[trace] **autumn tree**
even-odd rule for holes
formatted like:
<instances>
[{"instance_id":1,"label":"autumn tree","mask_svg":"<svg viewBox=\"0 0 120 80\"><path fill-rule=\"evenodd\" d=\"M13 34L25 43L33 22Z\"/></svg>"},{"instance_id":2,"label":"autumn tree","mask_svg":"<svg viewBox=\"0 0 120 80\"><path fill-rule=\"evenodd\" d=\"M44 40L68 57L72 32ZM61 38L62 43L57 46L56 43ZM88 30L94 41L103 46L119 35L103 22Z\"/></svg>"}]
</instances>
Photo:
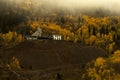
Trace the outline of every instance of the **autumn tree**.
<instances>
[{"instance_id":1,"label":"autumn tree","mask_svg":"<svg viewBox=\"0 0 120 80\"><path fill-rule=\"evenodd\" d=\"M118 51L115 51L113 55L111 56L113 57L110 57L113 63L119 63L120 61L120 50L116 50Z\"/></svg>"},{"instance_id":2,"label":"autumn tree","mask_svg":"<svg viewBox=\"0 0 120 80\"><path fill-rule=\"evenodd\" d=\"M108 79L109 80L110 79L115 80L116 78L115 73L113 68L107 64L107 60L101 57L98 58L94 61L88 64L88 66L85 74L83 74L83 79L96 80L103 80Z\"/></svg>"}]
</instances>

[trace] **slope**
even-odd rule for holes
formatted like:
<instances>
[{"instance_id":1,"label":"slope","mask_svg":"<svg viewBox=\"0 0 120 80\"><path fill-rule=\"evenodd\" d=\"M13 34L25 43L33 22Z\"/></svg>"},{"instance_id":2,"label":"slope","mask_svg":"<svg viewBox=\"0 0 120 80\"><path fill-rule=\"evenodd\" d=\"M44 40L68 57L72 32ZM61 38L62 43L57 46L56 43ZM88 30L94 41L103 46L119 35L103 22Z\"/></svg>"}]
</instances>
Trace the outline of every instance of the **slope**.
<instances>
[{"instance_id":1,"label":"slope","mask_svg":"<svg viewBox=\"0 0 120 80\"><path fill-rule=\"evenodd\" d=\"M105 51L100 48L95 47L91 46L87 47L79 43L75 43L63 41L44 40L40 40L38 41L25 41L18 45L14 47L3 51L3 55L1 55L3 61L8 62L9 62L12 57L14 56L19 59L21 64L24 69L29 69L30 67L34 70L39 70L44 69L51 68L64 65L79 64L85 64L90 61L96 59L98 57L107 57Z\"/></svg>"}]
</instances>

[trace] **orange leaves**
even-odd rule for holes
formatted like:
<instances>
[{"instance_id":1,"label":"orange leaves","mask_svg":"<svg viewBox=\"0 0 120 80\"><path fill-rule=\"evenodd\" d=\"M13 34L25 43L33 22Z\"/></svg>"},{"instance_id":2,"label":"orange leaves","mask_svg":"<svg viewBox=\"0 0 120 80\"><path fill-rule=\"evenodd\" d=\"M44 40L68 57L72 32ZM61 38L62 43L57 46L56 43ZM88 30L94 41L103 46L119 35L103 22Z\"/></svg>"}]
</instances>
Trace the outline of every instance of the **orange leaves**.
<instances>
[{"instance_id":1,"label":"orange leaves","mask_svg":"<svg viewBox=\"0 0 120 80\"><path fill-rule=\"evenodd\" d=\"M13 32L8 31L10 32L7 33L2 35L3 40L6 42L10 42L12 40L13 36Z\"/></svg>"},{"instance_id":2,"label":"orange leaves","mask_svg":"<svg viewBox=\"0 0 120 80\"><path fill-rule=\"evenodd\" d=\"M94 65L96 66L94 67L100 67L102 69L106 64L106 60L104 58L100 57L98 58L97 58Z\"/></svg>"},{"instance_id":3,"label":"orange leaves","mask_svg":"<svg viewBox=\"0 0 120 80\"><path fill-rule=\"evenodd\" d=\"M36 28L40 26L40 24L36 21L35 21L31 23L30 26L32 30L38 29Z\"/></svg>"},{"instance_id":4,"label":"orange leaves","mask_svg":"<svg viewBox=\"0 0 120 80\"><path fill-rule=\"evenodd\" d=\"M96 73L96 69L94 68L88 68L87 71L88 72L88 76L92 78L93 79L99 78L98 77L98 75Z\"/></svg>"},{"instance_id":5,"label":"orange leaves","mask_svg":"<svg viewBox=\"0 0 120 80\"><path fill-rule=\"evenodd\" d=\"M115 43L114 41L112 44L111 42L108 46L108 53L110 54L114 51Z\"/></svg>"},{"instance_id":6,"label":"orange leaves","mask_svg":"<svg viewBox=\"0 0 120 80\"><path fill-rule=\"evenodd\" d=\"M19 34L17 37L17 40L15 40L19 43L22 42L23 38L22 35Z\"/></svg>"},{"instance_id":7,"label":"orange leaves","mask_svg":"<svg viewBox=\"0 0 120 80\"><path fill-rule=\"evenodd\" d=\"M116 50L118 51L115 51L111 58L112 62L115 63L120 63L120 50Z\"/></svg>"},{"instance_id":8,"label":"orange leaves","mask_svg":"<svg viewBox=\"0 0 120 80\"><path fill-rule=\"evenodd\" d=\"M14 32L9 31L9 32L5 34L1 34L1 39L2 37L3 41L2 43L7 46L8 44L9 46L11 42L11 44L14 43L14 44L22 42L23 38L21 34L16 34L18 33Z\"/></svg>"},{"instance_id":9,"label":"orange leaves","mask_svg":"<svg viewBox=\"0 0 120 80\"><path fill-rule=\"evenodd\" d=\"M84 80L88 79L91 80L103 80L112 79L113 80L117 78L115 75L116 74L114 70L115 69L110 66L112 65L107 64L112 62L108 61L110 60L105 58L100 57L98 58L94 61L93 61L87 65L87 69L85 75L84 73L85 77L84 75Z\"/></svg>"},{"instance_id":10,"label":"orange leaves","mask_svg":"<svg viewBox=\"0 0 120 80\"><path fill-rule=\"evenodd\" d=\"M63 30L59 25L53 24L49 24L49 27L45 27L48 28L54 31L59 34L63 35L64 39L67 40L69 36L70 41L73 37L74 35L74 34L68 30L64 28Z\"/></svg>"},{"instance_id":11,"label":"orange leaves","mask_svg":"<svg viewBox=\"0 0 120 80\"><path fill-rule=\"evenodd\" d=\"M116 73L114 69L115 68L111 66L114 66L114 63L120 63L120 50L116 50L118 51L115 51L113 55L107 59L105 58L100 57L98 58L93 62L89 63L88 67L86 71L87 71L87 75L85 72L86 75L83 77L86 77L90 79L91 80L106 80L109 79L116 80L120 79L118 78L120 74Z\"/></svg>"},{"instance_id":12,"label":"orange leaves","mask_svg":"<svg viewBox=\"0 0 120 80\"><path fill-rule=\"evenodd\" d=\"M78 39L74 37L74 33L72 33L69 29L68 31L65 27L64 29L62 28L60 27L62 26L57 25L54 23L50 23L49 26L45 25L46 23L43 23L44 25L41 25L41 23L34 21L36 22L32 22L31 25L30 23L31 29L35 30L38 26L39 28L39 26L44 28L45 30L46 28L46 31L50 31L50 33L54 34L52 33L57 34L61 34L63 36L64 40L71 40L76 42ZM47 33L48 32L46 32L46 33Z\"/></svg>"},{"instance_id":13,"label":"orange leaves","mask_svg":"<svg viewBox=\"0 0 120 80\"><path fill-rule=\"evenodd\" d=\"M92 35L87 39L85 40L87 41L85 41L87 45L89 44L90 45L94 45L96 41L96 36Z\"/></svg>"},{"instance_id":14,"label":"orange leaves","mask_svg":"<svg viewBox=\"0 0 120 80\"><path fill-rule=\"evenodd\" d=\"M79 40L84 42L89 45L97 46L101 47L105 50L107 50L110 43L114 42L114 34L117 32L113 32L118 29L116 27L117 24L113 26L110 21L111 21L112 17L108 16L110 17L95 17L84 15L80 15L79 17L74 15L75 16L71 15L66 15L62 16L66 19L66 21L64 25L59 24L59 25L54 24L57 22L51 22L48 20L46 21L50 23L49 24L44 22L44 20L43 20L39 22L35 21L30 24L31 28L31 33L32 31L32 30L36 30L37 27L42 27L46 29L47 29L48 32L53 34L54 33L63 35L65 41L66 40L70 40L75 41L75 42ZM115 27L115 30L113 29L111 29L111 27ZM50 19L52 18L47 17ZM59 16L58 19L60 18ZM118 34L118 32L116 33Z\"/></svg>"},{"instance_id":15,"label":"orange leaves","mask_svg":"<svg viewBox=\"0 0 120 80\"><path fill-rule=\"evenodd\" d=\"M14 56L11 60L10 64L7 64L6 67L10 70L16 71L21 70L20 64L18 59L15 57Z\"/></svg>"},{"instance_id":16,"label":"orange leaves","mask_svg":"<svg viewBox=\"0 0 120 80\"><path fill-rule=\"evenodd\" d=\"M101 20L102 24L106 25L110 23L108 22L110 22L108 17L103 17L105 18L101 18Z\"/></svg>"},{"instance_id":17,"label":"orange leaves","mask_svg":"<svg viewBox=\"0 0 120 80\"><path fill-rule=\"evenodd\" d=\"M96 40L96 36L92 35L90 38L90 45L94 44L95 40Z\"/></svg>"},{"instance_id":18,"label":"orange leaves","mask_svg":"<svg viewBox=\"0 0 120 80\"><path fill-rule=\"evenodd\" d=\"M82 38L85 39L87 38L89 34L88 35L88 30L87 26L83 25L81 28L82 34Z\"/></svg>"}]
</instances>

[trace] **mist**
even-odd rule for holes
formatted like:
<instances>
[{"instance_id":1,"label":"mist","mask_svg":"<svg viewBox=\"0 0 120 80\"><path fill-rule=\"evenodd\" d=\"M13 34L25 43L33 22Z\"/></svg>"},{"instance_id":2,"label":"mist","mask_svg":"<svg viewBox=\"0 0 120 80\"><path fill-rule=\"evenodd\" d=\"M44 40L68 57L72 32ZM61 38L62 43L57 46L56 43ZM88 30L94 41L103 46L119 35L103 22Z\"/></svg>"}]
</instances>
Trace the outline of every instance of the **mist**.
<instances>
[{"instance_id":1,"label":"mist","mask_svg":"<svg viewBox=\"0 0 120 80\"><path fill-rule=\"evenodd\" d=\"M119 10L120 6L120 0L30 0L38 3L41 3L47 6L49 6L49 9L55 7L53 8L66 9L73 11L77 10L81 11L79 10L84 11L88 10L86 11L99 10L108 11L108 13L120 14L120 8Z\"/></svg>"},{"instance_id":2,"label":"mist","mask_svg":"<svg viewBox=\"0 0 120 80\"><path fill-rule=\"evenodd\" d=\"M31 1L35 1L36 2L37 1L38 3L41 2L45 2L49 4L57 5L63 7L81 7L79 6L88 7L106 7L107 8L115 6L119 6L120 8L119 4L120 6L120 1L118 0L31 0ZM20 0L18 0L18 1L19 1Z\"/></svg>"},{"instance_id":3,"label":"mist","mask_svg":"<svg viewBox=\"0 0 120 80\"><path fill-rule=\"evenodd\" d=\"M9 1L12 3L14 3L14 2L18 4L22 3L24 1L31 1L33 5L31 5L35 7L34 8L35 11L39 9L43 8L43 7L40 6L44 6L44 8L46 8L47 11L52 11L52 9L60 10L63 9L65 11L69 11L74 13L77 12L81 12L86 13L84 12L91 14L91 13L93 14L94 12L101 13L106 14L104 13L111 14L115 14L120 15L120 8L119 10L120 6L120 0L6 0Z\"/></svg>"}]
</instances>

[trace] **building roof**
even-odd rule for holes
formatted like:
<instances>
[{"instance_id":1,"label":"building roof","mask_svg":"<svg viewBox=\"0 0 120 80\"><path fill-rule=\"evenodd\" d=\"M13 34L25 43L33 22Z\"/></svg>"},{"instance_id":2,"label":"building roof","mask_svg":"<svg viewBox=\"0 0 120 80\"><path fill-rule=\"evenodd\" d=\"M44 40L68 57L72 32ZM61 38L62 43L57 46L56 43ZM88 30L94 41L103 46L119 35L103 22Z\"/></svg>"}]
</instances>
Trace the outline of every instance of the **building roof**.
<instances>
[{"instance_id":1,"label":"building roof","mask_svg":"<svg viewBox=\"0 0 120 80\"><path fill-rule=\"evenodd\" d=\"M39 27L38 26L37 31L34 32L31 36L41 37L42 33L42 29Z\"/></svg>"}]
</instances>

